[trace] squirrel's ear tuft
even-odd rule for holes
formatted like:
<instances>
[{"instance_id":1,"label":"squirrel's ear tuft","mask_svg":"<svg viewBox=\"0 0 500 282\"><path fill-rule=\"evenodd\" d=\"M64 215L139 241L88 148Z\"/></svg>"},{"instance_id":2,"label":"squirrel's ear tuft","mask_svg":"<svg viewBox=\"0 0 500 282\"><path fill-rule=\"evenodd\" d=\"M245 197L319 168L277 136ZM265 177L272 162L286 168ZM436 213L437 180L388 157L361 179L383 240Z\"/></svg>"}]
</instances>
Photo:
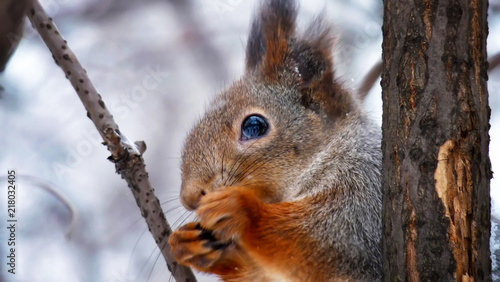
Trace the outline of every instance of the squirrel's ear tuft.
<instances>
[{"instance_id":1,"label":"squirrel's ear tuft","mask_svg":"<svg viewBox=\"0 0 500 282\"><path fill-rule=\"evenodd\" d=\"M291 59L295 62L299 75L300 73L302 87L310 87L314 88L316 84L327 83L332 85L334 76L332 52L334 41L334 35L333 37L331 26L325 22L323 15L321 13L310 25L302 37L297 40L291 47Z\"/></svg>"},{"instance_id":2,"label":"squirrel's ear tuft","mask_svg":"<svg viewBox=\"0 0 500 282\"><path fill-rule=\"evenodd\" d=\"M297 13L297 4L291 0L267 0L262 5L258 16L254 18L249 35L246 52L246 71L250 72L258 68L262 75L272 80L275 79L285 66L285 61L290 52L288 45L289 41L294 37Z\"/></svg>"},{"instance_id":3,"label":"squirrel's ear tuft","mask_svg":"<svg viewBox=\"0 0 500 282\"><path fill-rule=\"evenodd\" d=\"M329 117L334 118L344 115L352 109L352 101L349 94L343 90L339 83L334 80L334 74L332 50L334 46L334 37L332 31L331 25L325 21L323 14L320 14L309 26L303 36L299 37L291 46L290 58L295 62L296 69L299 75L299 83L302 94L302 101L305 106L312 109L320 110L326 113Z\"/></svg>"}]
</instances>

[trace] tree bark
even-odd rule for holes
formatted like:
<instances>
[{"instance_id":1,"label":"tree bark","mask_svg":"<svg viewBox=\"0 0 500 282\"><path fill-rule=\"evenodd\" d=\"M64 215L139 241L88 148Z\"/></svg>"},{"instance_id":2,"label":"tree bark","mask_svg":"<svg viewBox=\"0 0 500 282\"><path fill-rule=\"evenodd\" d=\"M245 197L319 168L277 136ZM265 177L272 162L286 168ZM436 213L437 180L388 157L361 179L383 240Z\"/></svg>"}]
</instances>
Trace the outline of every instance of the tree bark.
<instances>
[{"instance_id":1,"label":"tree bark","mask_svg":"<svg viewBox=\"0 0 500 282\"><path fill-rule=\"evenodd\" d=\"M383 226L383 253L384 281L491 281L491 266L489 246L490 228L490 192L489 183L492 176L488 154L490 109L488 105L486 43L487 31L487 1L474 0L420 1L398 0L384 0L382 89L383 95Z\"/></svg>"}]
</instances>

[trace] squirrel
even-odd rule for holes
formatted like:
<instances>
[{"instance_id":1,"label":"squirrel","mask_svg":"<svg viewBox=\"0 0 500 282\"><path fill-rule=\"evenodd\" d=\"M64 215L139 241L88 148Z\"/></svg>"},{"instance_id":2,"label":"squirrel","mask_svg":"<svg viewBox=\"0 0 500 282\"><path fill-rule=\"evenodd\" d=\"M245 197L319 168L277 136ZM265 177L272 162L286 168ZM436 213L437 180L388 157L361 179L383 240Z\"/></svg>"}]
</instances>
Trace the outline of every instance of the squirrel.
<instances>
[{"instance_id":1,"label":"squirrel","mask_svg":"<svg viewBox=\"0 0 500 282\"><path fill-rule=\"evenodd\" d=\"M332 29L322 14L313 20L305 31L299 34L296 30L298 3L290 0L265 0L252 22L247 44L245 73L242 78L214 98L203 116L192 129L186 138L181 158L182 181L180 199L186 209L195 211L198 221L188 223L174 231L169 239L170 248L177 262L203 272L215 274L223 281L380 281L382 274L381 237L381 129L362 111L359 99L344 88L334 76L332 51L334 40Z\"/></svg>"}]
</instances>

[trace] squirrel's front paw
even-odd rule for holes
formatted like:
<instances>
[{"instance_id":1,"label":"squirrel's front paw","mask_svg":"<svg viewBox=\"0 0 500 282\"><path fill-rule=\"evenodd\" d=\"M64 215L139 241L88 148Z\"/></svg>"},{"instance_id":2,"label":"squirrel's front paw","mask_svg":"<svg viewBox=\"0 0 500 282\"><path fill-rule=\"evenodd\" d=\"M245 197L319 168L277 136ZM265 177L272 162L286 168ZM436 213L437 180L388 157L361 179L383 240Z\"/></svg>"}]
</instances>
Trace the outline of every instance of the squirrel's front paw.
<instances>
[{"instance_id":1,"label":"squirrel's front paw","mask_svg":"<svg viewBox=\"0 0 500 282\"><path fill-rule=\"evenodd\" d=\"M191 266L201 271L208 271L221 257L225 248L229 245L229 242L225 243L214 238L211 231L202 228L198 222L191 222L174 231L169 238L169 243L171 247L171 251L175 259L181 264Z\"/></svg>"},{"instance_id":2,"label":"squirrel's front paw","mask_svg":"<svg viewBox=\"0 0 500 282\"><path fill-rule=\"evenodd\" d=\"M214 238L223 242L233 242L238 243L238 241L251 225L256 223L260 212L259 208L261 204L254 194L251 190L235 187L228 187L220 191L212 192L206 195L201 199L200 204L196 211L202 228L211 231Z\"/></svg>"},{"instance_id":3,"label":"squirrel's front paw","mask_svg":"<svg viewBox=\"0 0 500 282\"><path fill-rule=\"evenodd\" d=\"M169 238L172 253L176 260L181 264L191 266L201 271L210 272L218 271L225 272L229 271L227 265L236 265L237 256L232 256L236 249L241 235L247 232L248 228L254 228L259 216L261 202L255 196L252 191L240 188L233 187L229 187L221 191L212 192L204 196L200 202L199 206L196 211L200 222L191 222L174 231ZM226 266L222 271L218 263L223 260Z\"/></svg>"}]
</instances>

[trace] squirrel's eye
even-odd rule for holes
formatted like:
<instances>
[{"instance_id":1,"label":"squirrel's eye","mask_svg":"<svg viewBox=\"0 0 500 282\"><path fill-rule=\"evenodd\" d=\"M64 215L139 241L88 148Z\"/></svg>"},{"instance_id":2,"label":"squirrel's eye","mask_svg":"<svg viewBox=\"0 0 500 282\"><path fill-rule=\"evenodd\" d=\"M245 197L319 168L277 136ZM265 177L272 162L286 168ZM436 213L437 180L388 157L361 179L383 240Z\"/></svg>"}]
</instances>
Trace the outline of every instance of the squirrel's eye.
<instances>
[{"instance_id":1,"label":"squirrel's eye","mask_svg":"<svg viewBox=\"0 0 500 282\"><path fill-rule=\"evenodd\" d=\"M243 140L248 140L257 138L262 136L266 134L268 127L268 125L265 119L260 116L256 115L253 115L246 117L242 124L241 133L242 131L241 138Z\"/></svg>"}]
</instances>

